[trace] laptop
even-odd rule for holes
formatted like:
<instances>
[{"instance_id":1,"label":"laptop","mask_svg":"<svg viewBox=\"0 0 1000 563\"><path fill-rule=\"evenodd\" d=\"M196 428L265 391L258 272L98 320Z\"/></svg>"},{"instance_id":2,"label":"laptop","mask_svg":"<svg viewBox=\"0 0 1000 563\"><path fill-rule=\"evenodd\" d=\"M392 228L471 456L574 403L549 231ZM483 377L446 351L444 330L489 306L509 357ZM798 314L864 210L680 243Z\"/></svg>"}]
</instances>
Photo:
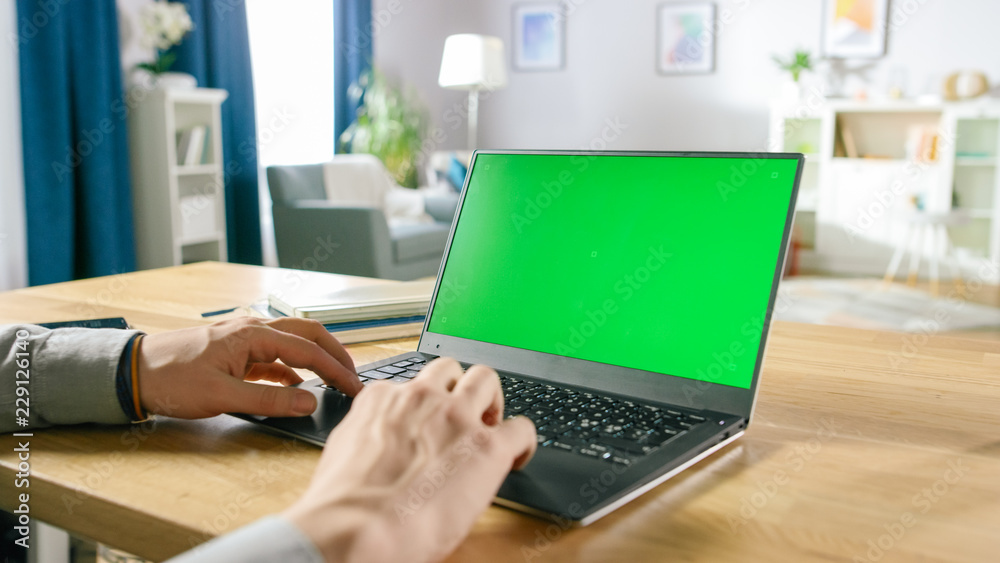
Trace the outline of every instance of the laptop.
<instances>
[{"instance_id":1,"label":"laptop","mask_svg":"<svg viewBox=\"0 0 1000 563\"><path fill-rule=\"evenodd\" d=\"M405 385L432 358L449 355L466 366L480 362L498 370L505 395L505 415L527 415L538 427L538 451L525 469L509 473L494 502L532 514L586 526L735 440L745 432L753 412L773 309L788 245L804 158L801 154L761 153L518 151L480 151L473 155L417 350L359 367L364 383L383 380ZM276 418L236 415L320 446L349 408L352 400L317 379L299 384L317 394L319 407L310 418Z\"/></svg>"}]
</instances>

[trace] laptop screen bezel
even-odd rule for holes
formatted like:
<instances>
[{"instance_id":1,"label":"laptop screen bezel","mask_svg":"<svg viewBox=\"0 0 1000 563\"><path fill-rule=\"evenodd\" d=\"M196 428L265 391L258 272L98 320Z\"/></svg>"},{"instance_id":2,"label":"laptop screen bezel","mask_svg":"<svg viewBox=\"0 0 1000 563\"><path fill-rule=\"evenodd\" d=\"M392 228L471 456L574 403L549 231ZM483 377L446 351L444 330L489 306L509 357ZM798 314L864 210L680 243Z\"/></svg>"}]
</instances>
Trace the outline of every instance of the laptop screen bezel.
<instances>
[{"instance_id":1,"label":"laptop screen bezel","mask_svg":"<svg viewBox=\"0 0 1000 563\"><path fill-rule=\"evenodd\" d=\"M780 281L787 256L799 186L806 158L801 153L615 151L478 150L473 153L447 242L418 346L418 352L439 356L455 357L463 362L485 364L499 371L525 375L609 393L634 397L696 409L705 409L750 418L759 382ZM480 155L631 156L661 158L720 158L797 160L797 165L778 257L765 316L761 328L761 339L749 388L743 388L621 366L585 360L436 333L428 330L454 237L460 221L469 185L475 171L476 161Z\"/></svg>"}]
</instances>

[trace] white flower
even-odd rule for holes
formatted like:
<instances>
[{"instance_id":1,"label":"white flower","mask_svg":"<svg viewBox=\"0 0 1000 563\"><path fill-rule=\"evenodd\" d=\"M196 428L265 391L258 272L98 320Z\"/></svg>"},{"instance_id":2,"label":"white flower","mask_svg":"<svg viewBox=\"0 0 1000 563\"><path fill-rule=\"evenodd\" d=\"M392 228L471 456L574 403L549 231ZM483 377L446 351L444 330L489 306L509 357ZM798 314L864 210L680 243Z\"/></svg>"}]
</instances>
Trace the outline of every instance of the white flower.
<instances>
[{"instance_id":1,"label":"white flower","mask_svg":"<svg viewBox=\"0 0 1000 563\"><path fill-rule=\"evenodd\" d=\"M142 43L145 48L155 48L162 51L180 43L184 36L193 28L193 24L184 4L179 2L154 2L143 7L141 14L142 36Z\"/></svg>"}]
</instances>

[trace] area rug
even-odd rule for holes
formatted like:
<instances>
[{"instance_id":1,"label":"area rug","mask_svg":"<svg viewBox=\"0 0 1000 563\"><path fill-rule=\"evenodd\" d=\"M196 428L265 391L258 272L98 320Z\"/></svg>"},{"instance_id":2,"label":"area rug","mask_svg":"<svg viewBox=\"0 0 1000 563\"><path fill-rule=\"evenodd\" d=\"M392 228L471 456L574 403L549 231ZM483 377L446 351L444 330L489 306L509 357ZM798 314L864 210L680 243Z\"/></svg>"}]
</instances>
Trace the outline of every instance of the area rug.
<instances>
[{"instance_id":1,"label":"area rug","mask_svg":"<svg viewBox=\"0 0 1000 563\"><path fill-rule=\"evenodd\" d=\"M943 291L943 295L936 297L926 292L898 284L884 286L881 280L859 279L791 278L781 282L774 315L777 320L902 332L936 332L983 329L1000 327L1000 308L968 302Z\"/></svg>"}]
</instances>

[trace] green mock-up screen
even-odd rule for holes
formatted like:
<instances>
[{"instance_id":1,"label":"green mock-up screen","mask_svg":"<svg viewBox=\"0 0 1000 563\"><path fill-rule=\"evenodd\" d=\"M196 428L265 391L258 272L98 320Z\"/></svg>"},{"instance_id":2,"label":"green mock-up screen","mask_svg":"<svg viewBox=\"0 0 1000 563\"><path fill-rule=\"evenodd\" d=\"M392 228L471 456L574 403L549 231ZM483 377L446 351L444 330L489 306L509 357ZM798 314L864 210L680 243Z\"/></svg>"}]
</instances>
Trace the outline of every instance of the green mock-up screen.
<instances>
[{"instance_id":1,"label":"green mock-up screen","mask_svg":"<svg viewBox=\"0 0 1000 563\"><path fill-rule=\"evenodd\" d=\"M793 190L797 159L769 159L602 155L480 154L476 159L428 327L430 332L745 388L750 386Z\"/></svg>"}]
</instances>

